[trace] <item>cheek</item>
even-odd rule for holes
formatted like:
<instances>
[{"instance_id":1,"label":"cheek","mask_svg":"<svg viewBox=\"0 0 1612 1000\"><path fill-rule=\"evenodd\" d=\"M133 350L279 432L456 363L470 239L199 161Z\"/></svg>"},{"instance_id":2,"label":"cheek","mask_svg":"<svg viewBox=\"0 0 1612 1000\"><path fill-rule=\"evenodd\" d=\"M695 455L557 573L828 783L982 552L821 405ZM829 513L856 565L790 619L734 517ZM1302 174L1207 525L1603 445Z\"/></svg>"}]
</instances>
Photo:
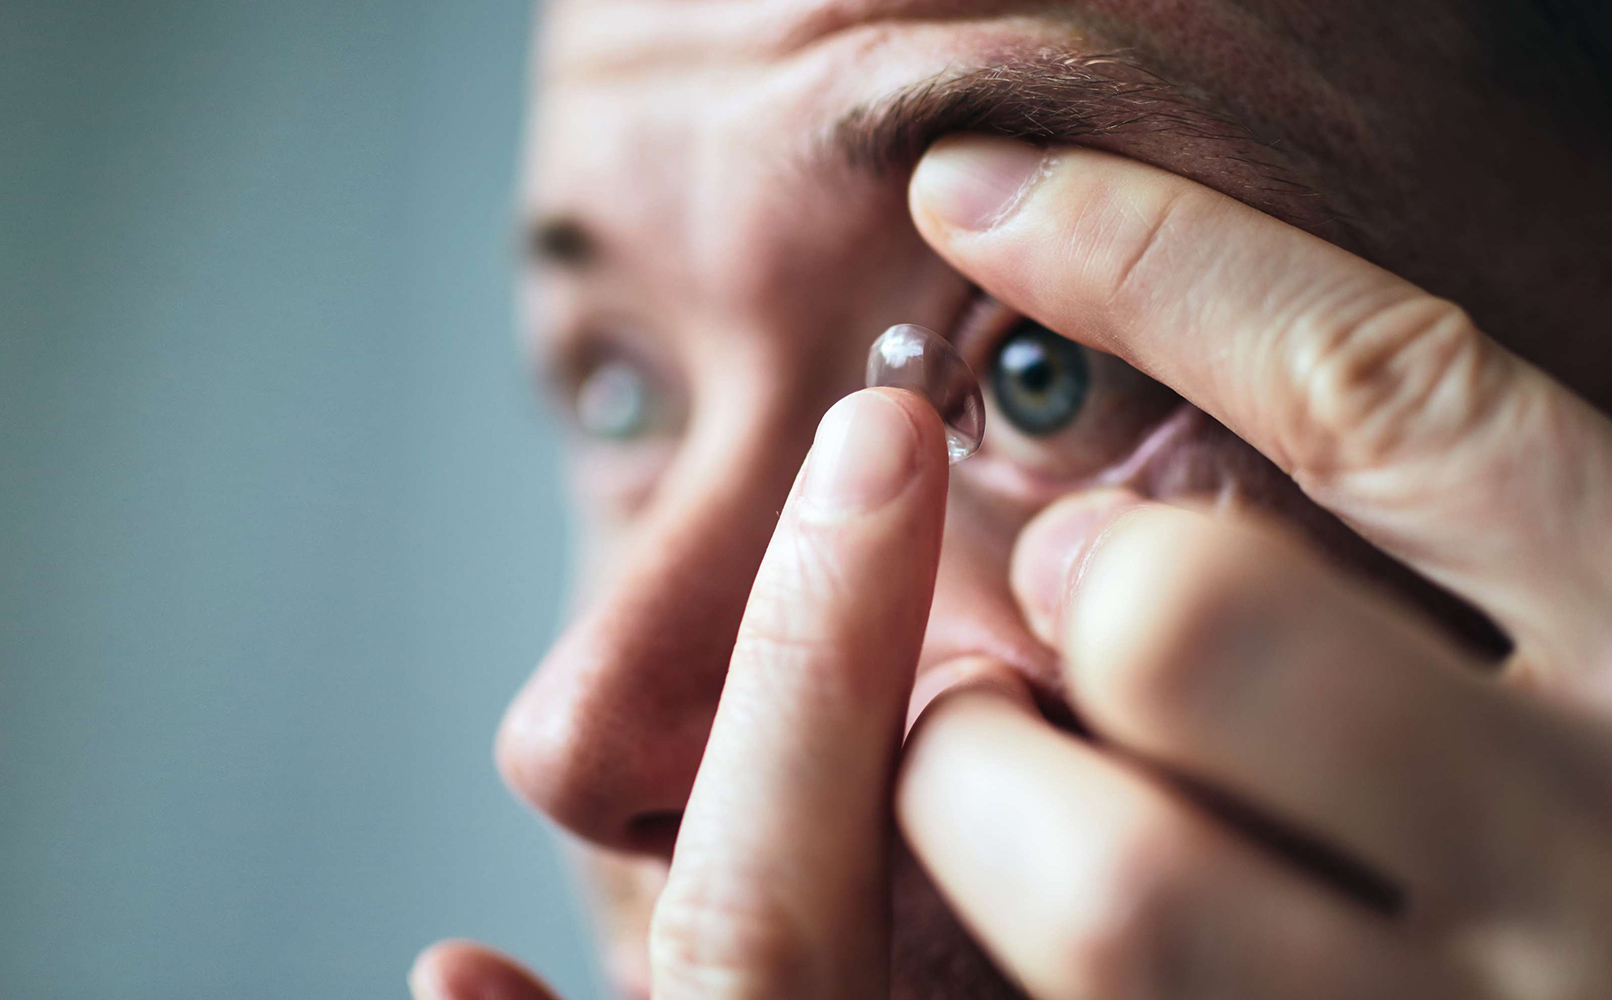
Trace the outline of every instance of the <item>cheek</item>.
<instances>
[{"instance_id":1,"label":"cheek","mask_svg":"<svg viewBox=\"0 0 1612 1000\"><path fill-rule=\"evenodd\" d=\"M658 859L636 858L573 844L567 852L579 875L600 941L610 980L648 997L650 976L646 947L654 906L665 883L667 865Z\"/></svg>"}]
</instances>

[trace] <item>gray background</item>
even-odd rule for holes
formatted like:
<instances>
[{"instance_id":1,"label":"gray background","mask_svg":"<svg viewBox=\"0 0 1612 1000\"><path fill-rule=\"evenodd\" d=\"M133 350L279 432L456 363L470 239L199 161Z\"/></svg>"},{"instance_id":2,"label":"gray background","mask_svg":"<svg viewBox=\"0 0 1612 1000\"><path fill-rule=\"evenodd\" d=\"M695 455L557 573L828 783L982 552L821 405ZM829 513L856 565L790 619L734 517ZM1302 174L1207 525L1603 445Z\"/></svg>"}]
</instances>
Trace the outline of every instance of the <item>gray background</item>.
<instances>
[{"instance_id":1,"label":"gray background","mask_svg":"<svg viewBox=\"0 0 1612 1000\"><path fill-rule=\"evenodd\" d=\"M574 999L592 995L582 933L546 834L500 787L489 758L497 715L554 630L565 539L550 435L526 384L509 331L510 200L530 10L524 0L190 0L116 3L0 1L0 995L9 998L399 997L414 951L443 934L480 937L534 962Z\"/></svg>"}]
</instances>

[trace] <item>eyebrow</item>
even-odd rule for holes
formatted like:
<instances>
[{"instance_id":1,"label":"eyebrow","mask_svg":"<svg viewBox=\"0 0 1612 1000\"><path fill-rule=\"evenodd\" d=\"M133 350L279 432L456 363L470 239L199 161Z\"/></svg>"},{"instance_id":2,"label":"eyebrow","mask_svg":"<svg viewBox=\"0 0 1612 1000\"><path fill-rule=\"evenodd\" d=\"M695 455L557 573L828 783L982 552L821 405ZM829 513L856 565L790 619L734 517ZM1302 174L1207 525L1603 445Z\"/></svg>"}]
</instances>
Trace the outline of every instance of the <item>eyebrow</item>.
<instances>
[{"instance_id":1,"label":"eyebrow","mask_svg":"<svg viewBox=\"0 0 1612 1000\"><path fill-rule=\"evenodd\" d=\"M1208 100L1146 68L1129 52L1076 55L1047 50L1035 55L921 80L845 112L829 127L818 151L828 158L877 175L909 171L929 146L948 133L977 132L1047 144L1069 143L1096 136L1150 133L1239 144L1225 155L1260 168L1271 183L1290 190L1309 191L1271 158L1257 158L1249 152L1266 145L1232 115L1215 109ZM525 255L531 263L581 273L599 262L603 242L587 224L570 215L550 215L533 220L524 233Z\"/></svg>"},{"instance_id":2,"label":"eyebrow","mask_svg":"<svg viewBox=\"0 0 1612 1000\"><path fill-rule=\"evenodd\" d=\"M557 215L538 218L527 227L524 234L524 250L528 260L564 269L581 270L595 262L600 252L600 240L581 221L571 216Z\"/></svg>"},{"instance_id":3,"label":"eyebrow","mask_svg":"<svg viewBox=\"0 0 1612 1000\"><path fill-rule=\"evenodd\" d=\"M905 87L846 113L828 130L827 146L842 162L880 174L911 168L929 145L950 132L978 132L1048 144L1071 142L1084 138L1138 132L1167 133L1191 138L1254 142L1253 134L1236 120L1140 65L1130 54L1121 52L1080 56L1047 52L960 73L943 74Z\"/></svg>"}]
</instances>

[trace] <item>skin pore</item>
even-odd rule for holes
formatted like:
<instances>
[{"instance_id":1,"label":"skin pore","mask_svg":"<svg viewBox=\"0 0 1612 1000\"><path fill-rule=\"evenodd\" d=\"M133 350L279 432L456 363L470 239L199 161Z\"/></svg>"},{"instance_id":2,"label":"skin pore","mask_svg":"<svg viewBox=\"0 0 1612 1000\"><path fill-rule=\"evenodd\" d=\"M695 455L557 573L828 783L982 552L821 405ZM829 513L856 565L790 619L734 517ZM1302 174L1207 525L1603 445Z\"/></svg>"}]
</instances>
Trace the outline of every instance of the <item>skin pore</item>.
<instances>
[{"instance_id":1,"label":"skin pore","mask_svg":"<svg viewBox=\"0 0 1612 1000\"><path fill-rule=\"evenodd\" d=\"M832 401L858 386L867 344L891 323L916 322L947 335L980 373L1019 317L981 295L921 241L906 208L907 177L920 152L941 135L962 130L1094 146L1186 176L1329 240L1467 307L1490 334L1602 406L1612 399L1612 378L1596 338L1612 277L1608 214L1606 152L1552 85L1518 85L1518 61L1497 50L1490 23L1463 4L1200 0L1018 4L954 0L699 2L560 0L545 12L523 201L533 255L523 294L533 355L569 401L609 362L636 373L647 403L629 434L577 437L572 470L582 531L574 620L511 707L499 738L499 763L512 788L568 831L592 883L609 965L626 996L648 993L644 940L757 566L818 420ZM1124 363L1093 354L1093 407L1053 437L1025 434L993 411L985 451L953 473L939 573L917 676L966 656L988 656L1018 671L1052 714L1063 697L1054 656L1025 623L1008 587L1008 556L1019 529L1054 497L1097 484L1126 486L1145 496L1260 508L1302 525L1341 562L1369 569L1374 558L1249 447ZM895 856L893 997L1016 996L971 943L910 858Z\"/></svg>"}]
</instances>

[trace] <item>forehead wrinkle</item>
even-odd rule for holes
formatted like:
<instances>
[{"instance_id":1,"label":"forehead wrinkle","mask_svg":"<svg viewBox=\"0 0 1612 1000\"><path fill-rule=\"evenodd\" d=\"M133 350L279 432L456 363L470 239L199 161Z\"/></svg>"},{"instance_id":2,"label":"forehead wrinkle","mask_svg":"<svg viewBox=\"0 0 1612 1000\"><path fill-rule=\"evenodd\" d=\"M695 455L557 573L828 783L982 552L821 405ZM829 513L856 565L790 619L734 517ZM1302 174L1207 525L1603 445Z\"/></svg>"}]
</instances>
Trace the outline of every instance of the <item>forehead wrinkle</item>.
<instances>
[{"instance_id":1,"label":"forehead wrinkle","mask_svg":"<svg viewBox=\"0 0 1612 1000\"><path fill-rule=\"evenodd\" d=\"M733 55L755 47L756 36L772 34L769 24L757 25L752 6L735 9L733 0L587 0L550 4L550 13L540 21L544 22L540 82L567 81L620 82L667 71L680 74L733 61Z\"/></svg>"},{"instance_id":2,"label":"forehead wrinkle","mask_svg":"<svg viewBox=\"0 0 1612 1000\"><path fill-rule=\"evenodd\" d=\"M979 20L1010 14L1044 10L1049 6L1046 0L818 0L791 21L785 21L776 31L770 47L779 52L792 53L846 30L881 22L904 22L921 21L935 23L960 20ZM775 0L775 5L784 8L797 8L801 5L793 0Z\"/></svg>"},{"instance_id":3,"label":"forehead wrinkle","mask_svg":"<svg viewBox=\"0 0 1612 1000\"><path fill-rule=\"evenodd\" d=\"M742 62L791 55L844 32L877 23L934 22L987 19L1017 13L1039 13L1048 18L1070 21L1077 12L1045 0L738 0L577 0L552 4L545 21L543 74L589 79L641 74L663 69L687 68L692 58L697 63Z\"/></svg>"}]
</instances>

